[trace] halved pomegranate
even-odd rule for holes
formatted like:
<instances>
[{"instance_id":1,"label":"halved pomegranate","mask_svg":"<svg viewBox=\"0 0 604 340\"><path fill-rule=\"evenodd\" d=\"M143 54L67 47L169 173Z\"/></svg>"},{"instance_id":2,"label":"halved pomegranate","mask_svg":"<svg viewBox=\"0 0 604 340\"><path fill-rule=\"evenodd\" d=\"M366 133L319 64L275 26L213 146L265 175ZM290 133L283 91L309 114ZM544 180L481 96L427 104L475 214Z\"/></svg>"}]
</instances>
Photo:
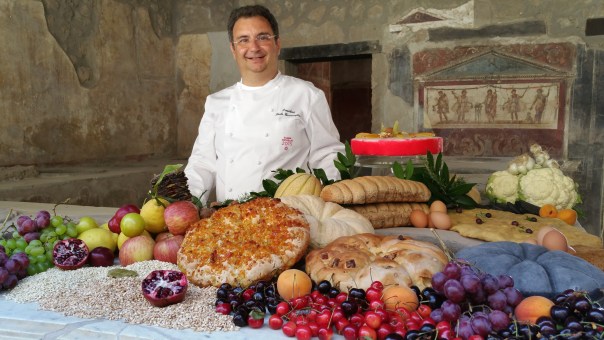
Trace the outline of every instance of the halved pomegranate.
<instances>
[{"instance_id":1,"label":"halved pomegranate","mask_svg":"<svg viewBox=\"0 0 604 340\"><path fill-rule=\"evenodd\" d=\"M60 240L53 248L53 262L59 269L70 270L77 269L83 266L87 261L89 254L89 250L86 244L82 240L74 238L69 238L64 240Z\"/></svg>"},{"instance_id":2,"label":"halved pomegranate","mask_svg":"<svg viewBox=\"0 0 604 340\"><path fill-rule=\"evenodd\" d=\"M182 272L174 270L155 270L148 274L148 275L142 282L142 291L145 298L153 305L157 307L165 307L165 306L181 302L184 300L188 286L188 281L186 277Z\"/></svg>"}]
</instances>

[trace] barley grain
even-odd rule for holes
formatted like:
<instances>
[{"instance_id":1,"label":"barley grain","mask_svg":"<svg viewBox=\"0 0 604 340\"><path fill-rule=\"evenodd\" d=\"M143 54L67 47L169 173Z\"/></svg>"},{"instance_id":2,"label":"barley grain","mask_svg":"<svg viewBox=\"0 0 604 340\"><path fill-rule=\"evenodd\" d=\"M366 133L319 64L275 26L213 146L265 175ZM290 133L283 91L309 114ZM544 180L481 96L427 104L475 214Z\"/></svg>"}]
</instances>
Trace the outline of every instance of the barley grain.
<instances>
[{"instance_id":1,"label":"barley grain","mask_svg":"<svg viewBox=\"0 0 604 340\"><path fill-rule=\"evenodd\" d=\"M176 265L159 261L143 261L124 267L138 273L137 277L112 278L107 276L108 270L121 266L107 267L86 267L76 270L68 271L52 268L42 273L22 279L15 288L5 294L6 299L21 303L36 302L40 309L59 312L65 315L86 318L102 318L112 320L121 320L128 323L153 325L166 328L181 329L189 329L201 332L224 331L233 331L238 329L233 323L231 317L215 313L214 306L216 287L201 288L189 283L185 300L180 303L161 308L152 306L143 296L141 290L142 279L152 270L179 270Z\"/></svg>"}]
</instances>

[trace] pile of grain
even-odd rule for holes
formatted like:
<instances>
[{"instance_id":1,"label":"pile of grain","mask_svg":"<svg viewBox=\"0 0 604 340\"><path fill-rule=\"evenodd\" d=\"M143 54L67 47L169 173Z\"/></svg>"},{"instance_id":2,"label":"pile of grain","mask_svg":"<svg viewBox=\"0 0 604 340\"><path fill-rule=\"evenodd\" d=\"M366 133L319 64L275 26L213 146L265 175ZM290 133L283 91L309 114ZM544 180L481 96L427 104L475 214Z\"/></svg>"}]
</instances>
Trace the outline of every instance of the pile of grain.
<instances>
[{"instance_id":1,"label":"pile of grain","mask_svg":"<svg viewBox=\"0 0 604 340\"><path fill-rule=\"evenodd\" d=\"M123 267L86 267L71 271L64 271L53 267L45 272L25 278L12 290L5 294L6 299L18 302L36 302L40 309L59 312L65 315L86 318L102 318L112 320L119 320L134 324L144 324L176 329L189 329L201 332L224 331L233 331L238 329L233 324L231 317L216 313L214 307L216 287L201 288L190 284L183 302L162 308L152 306L143 296L141 290L142 279L152 270L179 270L174 264L158 261L146 261L133 264L124 268L138 272L138 277L111 278L107 274L110 269Z\"/></svg>"}]
</instances>

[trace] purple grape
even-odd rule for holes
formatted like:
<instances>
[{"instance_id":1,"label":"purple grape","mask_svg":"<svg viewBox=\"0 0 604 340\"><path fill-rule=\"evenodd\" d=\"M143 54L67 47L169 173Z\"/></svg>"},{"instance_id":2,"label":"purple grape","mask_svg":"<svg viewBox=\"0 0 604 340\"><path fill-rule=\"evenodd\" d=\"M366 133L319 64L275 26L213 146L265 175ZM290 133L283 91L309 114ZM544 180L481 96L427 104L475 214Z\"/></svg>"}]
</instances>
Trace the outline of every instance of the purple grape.
<instances>
[{"instance_id":1,"label":"purple grape","mask_svg":"<svg viewBox=\"0 0 604 340\"><path fill-rule=\"evenodd\" d=\"M465 291L461 283L454 279L450 279L444 284L443 289L445 297L451 301L455 303L462 303L465 299Z\"/></svg>"},{"instance_id":2,"label":"purple grape","mask_svg":"<svg viewBox=\"0 0 604 340\"><path fill-rule=\"evenodd\" d=\"M463 339L467 339L471 336L474 335L474 330L473 330L469 319L465 318L459 320L459 322L457 326L457 335Z\"/></svg>"},{"instance_id":3,"label":"purple grape","mask_svg":"<svg viewBox=\"0 0 604 340\"><path fill-rule=\"evenodd\" d=\"M437 292L442 293L443 291L443 287L445 283L448 279L446 275L442 272L438 272L433 275L431 280L432 288Z\"/></svg>"},{"instance_id":4,"label":"purple grape","mask_svg":"<svg viewBox=\"0 0 604 340\"><path fill-rule=\"evenodd\" d=\"M10 274L16 274L21 268L20 263L17 261L13 259L8 259L4 265Z\"/></svg>"},{"instance_id":5,"label":"purple grape","mask_svg":"<svg viewBox=\"0 0 604 340\"><path fill-rule=\"evenodd\" d=\"M10 289L14 288L17 284L18 283L18 279L16 275L14 274L9 274L9 275L5 280L2 285L4 289Z\"/></svg>"},{"instance_id":6,"label":"purple grape","mask_svg":"<svg viewBox=\"0 0 604 340\"><path fill-rule=\"evenodd\" d=\"M50 219L51 215L48 211L44 210L43 210L36 212L36 218L41 217L42 217L42 216L47 218Z\"/></svg>"},{"instance_id":7,"label":"purple grape","mask_svg":"<svg viewBox=\"0 0 604 340\"><path fill-rule=\"evenodd\" d=\"M18 262L21 268L22 269L26 269L30 262L28 257L27 254L23 253L15 253L17 254L13 254L10 258Z\"/></svg>"},{"instance_id":8,"label":"purple grape","mask_svg":"<svg viewBox=\"0 0 604 340\"><path fill-rule=\"evenodd\" d=\"M483 338L491 332L491 324L487 316L481 315L473 315L470 320L470 324L475 334L481 335Z\"/></svg>"},{"instance_id":9,"label":"purple grape","mask_svg":"<svg viewBox=\"0 0 604 340\"><path fill-rule=\"evenodd\" d=\"M32 219L28 216L24 215L20 216L19 216L16 222L16 223L18 227L22 225L26 220L30 220Z\"/></svg>"},{"instance_id":10,"label":"purple grape","mask_svg":"<svg viewBox=\"0 0 604 340\"><path fill-rule=\"evenodd\" d=\"M460 270L460 274L461 276L468 275L475 275L477 274L473 267L472 267L468 265L462 265Z\"/></svg>"},{"instance_id":11,"label":"purple grape","mask_svg":"<svg viewBox=\"0 0 604 340\"><path fill-rule=\"evenodd\" d=\"M16 274L17 278L20 280L26 277L27 277L28 274L26 269L24 268L20 269Z\"/></svg>"},{"instance_id":12,"label":"purple grape","mask_svg":"<svg viewBox=\"0 0 604 340\"><path fill-rule=\"evenodd\" d=\"M5 265L6 261L9 259L8 255L4 252L0 252L0 267Z\"/></svg>"},{"instance_id":13,"label":"purple grape","mask_svg":"<svg viewBox=\"0 0 604 340\"><path fill-rule=\"evenodd\" d=\"M488 295L492 294L499 289L499 286L498 281L495 277L490 274L485 274L485 275L481 280L483 287L483 288L487 294Z\"/></svg>"},{"instance_id":14,"label":"purple grape","mask_svg":"<svg viewBox=\"0 0 604 340\"><path fill-rule=\"evenodd\" d=\"M432 310L429 317L437 323L443 320L444 320L443 313L443 311L439 308Z\"/></svg>"},{"instance_id":15,"label":"purple grape","mask_svg":"<svg viewBox=\"0 0 604 340\"><path fill-rule=\"evenodd\" d=\"M501 291L499 290L494 293L488 296L487 300L488 302L489 307L496 310L500 310L502 311L507 305L506 295Z\"/></svg>"},{"instance_id":16,"label":"purple grape","mask_svg":"<svg viewBox=\"0 0 604 340\"><path fill-rule=\"evenodd\" d=\"M50 224L50 218L44 215L40 215L42 216L37 216L34 221L35 221L36 225L39 229L43 229L49 226Z\"/></svg>"},{"instance_id":17,"label":"purple grape","mask_svg":"<svg viewBox=\"0 0 604 340\"><path fill-rule=\"evenodd\" d=\"M505 294L507 302L507 304L513 307L517 306L522 300L523 298L523 294L517 289L512 287L508 287L504 289L503 290L504 295Z\"/></svg>"},{"instance_id":18,"label":"purple grape","mask_svg":"<svg viewBox=\"0 0 604 340\"><path fill-rule=\"evenodd\" d=\"M448 262L445 266L442 271L449 279L453 279L457 280L460 278L461 274L461 269L458 263L454 262Z\"/></svg>"},{"instance_id":19,"label":"purple grape","mask_svg":"<svg viewBox=\"0 0 604 340\"><path fill-rule=\"evenodd\" d=\"M509 323L510 323L510 319L507 314L502 311L497 310L493 310L488 316L490 323L491 321L491 326L495 331L499 331L507 328Z\"/></svg>"},{"instance_id":20,"label":"purple grape","mask_svg":"<svg viewBox=\"0 0 604 340\"><path fill-rule=\"evenodd\" d=\"M7 271L4 267L0 267L0 285L1 287L4 281L8 278L9 274L8 269Z\"/></svg>"},{"instance_id":21,"label":"purple grape","mask_svg":"<svg viewBox=\"0 0 604 340\"><path fill-rule=\"evenodd\" d=\"M37 228L34 221L30 219L28 219L24 221L23 220L22 224L17 226L17 230L20 235L22 236L26 234L32 232L36 232Z\"/></svg>"},{"instance_id":22,"label":"purple grape","mask_svg":"<svg viewBox=\"0 0 604 340\"><path fill-rule=\"evenodd\" d=\"M6 253L6 251L4 247L5 246L0 245L0 253Z\"/></svg>"},{"instance_id":23,"label":"purple grape","mask_svg":"<svg viewBox=\"0 0 604 340\"><path fill-rule=\"evenodd\" d=\"M24 235L23 236L24 240L28 243L29 243L34 240L38 240L40 238L41 234L42 233L36 232L31 232Z\"/></svg>"},{"instance_id":24,"label":"purple grape","mask_svg":"<svg viewBox=\"0 0 604 340\"><path fill-rule=\"evenodd\" d=\"M475 294L477 291L482 289L482 286L480 278L475 274L470 274L466 275L462 275L460 279L460 282L466 292L471 294Z\"/></svg>"},{"instance_id":25,"label":"purple grape","mask_svg":"<svg viewBox=\"0 0 604 340\"><path fill-rule=\"evenodd\" d=\"M487 297L485 292L484 289L479 289L476 293L470 294L468 294L468 298L472 304L477 305L483 304L486 301Z\"/></svg>"},{"instance_id":26,"label":"purple grape","mask_svg":"<svg viewBox=\"0 0 604 340\"><path fill-rule=\"evenodd\" d=\"M461 314L461 308L458 304L454 303L449 300L445 300L441 306L442 315L443 319L452 323L459 319L459 318Z\"/></svg>"},{"instance_id":27,"label":"purple grape","mask_svg":"<svg viewBox=\"0 0 604 340\"><path fill-rule=\"evenodd\" d=\"M509 287L513 287L514 285L514 281L512 277L508 275L498 275L497 277L499 289L503 289Z\"/></svg>"}]
</instances>

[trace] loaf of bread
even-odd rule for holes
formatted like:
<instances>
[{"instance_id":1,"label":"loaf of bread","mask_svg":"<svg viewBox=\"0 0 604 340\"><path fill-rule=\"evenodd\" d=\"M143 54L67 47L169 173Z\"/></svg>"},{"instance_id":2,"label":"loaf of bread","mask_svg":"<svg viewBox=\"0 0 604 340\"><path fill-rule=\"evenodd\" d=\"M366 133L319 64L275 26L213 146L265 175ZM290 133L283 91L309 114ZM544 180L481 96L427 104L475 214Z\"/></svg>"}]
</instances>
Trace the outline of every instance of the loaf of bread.
<instances>
[{"instance_id":1,"label":"loaf of bread","mask_svg":"<svg viewBox=\"0 0 604 340\"><path fill-rule=\"evenodd\" d=\"M365 176L340 181L330 185L325 186L322 190L320 196L325 201L341 204L362 204L392 202L427 202L432 194L425 184L415 181L401 179L390 176Z\"/></svg>"},{"instance_id":2,"label":"loaf of bread","mask_svg":"<svg viewBox=\"0 0 604 340\"><path fill-rule=\"evenodd\" d=\"M424 203L373 203L375 204L353 205L346 206L347 208L352 209L369 220L375 229L411 226L410 219L411 212L414 210L421 210L428 214L429 212L429 206Z\"/></svg>"}]
</instances>

